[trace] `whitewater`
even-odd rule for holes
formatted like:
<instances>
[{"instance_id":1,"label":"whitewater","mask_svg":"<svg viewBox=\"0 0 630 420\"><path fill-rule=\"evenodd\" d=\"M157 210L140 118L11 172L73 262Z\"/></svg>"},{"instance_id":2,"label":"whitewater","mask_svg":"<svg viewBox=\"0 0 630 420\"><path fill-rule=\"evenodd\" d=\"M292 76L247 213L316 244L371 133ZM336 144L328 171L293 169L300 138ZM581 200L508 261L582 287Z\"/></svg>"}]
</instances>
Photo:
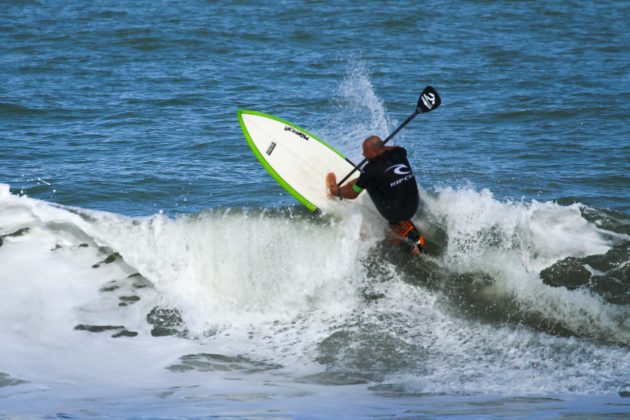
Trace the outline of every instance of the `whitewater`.
<instances>
[{"instance_id":1,"label":"whitewater","mask_svg":"<svg viewBox=\"0 0 630 420\"><path fill-rule=\"evenodd\" d=\"M587 286L576 288L544 284L540 271L568 257L600 255L630 243L628 235L586 219L581 205L561 206L555 203L499 202L487 191L447 189L428 195L419 223L428 233L442 228L448 240L439 244L437 252L412 261L382 243L383 236L366 215L356 211L341 219L315 217L298 208L267 210L211 210L172 218L162 215L135 217L64 206L11 193L8 185L2 185L0 199L0 288L0 340L3 344L1 365L3 405L18 414L29 414L32 403L45 412L68 403L75 415L105 406L114 398L124 413L135 412L133 400L142 402L142 412L170 408L194 415L197 405L188 401L218 401L221 412L230 413L230 401L239 401L237 413L260 413L280 399L283 406L303 409L321 399L330 400L332 413L354 408L341 400L368 393L407 397L415 395L523 396L627 394L630 330L627 303L615 304ZM375 407L392 409L386 399Z\"/></svg>"}]
</instances>

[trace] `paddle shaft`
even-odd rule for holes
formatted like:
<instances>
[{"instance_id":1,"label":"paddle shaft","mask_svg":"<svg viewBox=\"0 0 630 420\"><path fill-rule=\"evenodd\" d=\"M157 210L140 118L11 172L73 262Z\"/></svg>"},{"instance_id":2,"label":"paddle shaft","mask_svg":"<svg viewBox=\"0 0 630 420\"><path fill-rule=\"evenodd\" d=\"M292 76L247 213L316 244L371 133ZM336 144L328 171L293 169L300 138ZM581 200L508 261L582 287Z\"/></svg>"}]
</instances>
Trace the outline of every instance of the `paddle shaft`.
<instances>
[{"instance_id":1,"label":"paddle shaft","mask_svg":"<svg viewBox=\"0 0 630 420\"><path fill-rule=\"evenodd\" d=\"M388 142L404 127L420 113L416 110L395 130L382 142L385 144ZM338 182L337 186L339 187L353 174L358 170L360 170L367 161L366 159L363 159L357 166L340 181Z\"/></svg>"}]
</instances>

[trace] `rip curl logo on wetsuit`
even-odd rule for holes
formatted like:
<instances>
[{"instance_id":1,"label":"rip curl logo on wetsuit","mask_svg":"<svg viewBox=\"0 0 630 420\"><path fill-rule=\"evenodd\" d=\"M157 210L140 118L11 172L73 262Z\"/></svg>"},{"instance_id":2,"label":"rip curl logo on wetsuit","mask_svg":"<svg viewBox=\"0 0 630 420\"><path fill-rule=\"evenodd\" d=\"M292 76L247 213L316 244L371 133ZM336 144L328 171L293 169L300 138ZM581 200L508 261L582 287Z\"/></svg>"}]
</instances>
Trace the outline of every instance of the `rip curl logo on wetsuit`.
<instances>
[{"instance_id":1,"label":"rip curl logo on wetsuit","mask_svg":"<svg viewBox=\"0 0 630 420\"><path fill-rule=\"evenodd\" d=\"M408 180L413 179L414 175L410 168L404 164L395 164L386 169L385 173L391 170L397 175L401 175L403 177L391 182L390 182L389 186L393 188Z\"/></svg>"},{"instance_id":2,"label":"rip curl logo on wetsuit","mask_svg":"<svg viewBox=\"0 0 630 420\"><path fill-rule=\"evenodd\" d=\"M406 175L411 174L411 169L404 164L395 164L386 169L385 172L387 172L393 169L394 173L398 175Z\"/></svg>"}]
</instances>

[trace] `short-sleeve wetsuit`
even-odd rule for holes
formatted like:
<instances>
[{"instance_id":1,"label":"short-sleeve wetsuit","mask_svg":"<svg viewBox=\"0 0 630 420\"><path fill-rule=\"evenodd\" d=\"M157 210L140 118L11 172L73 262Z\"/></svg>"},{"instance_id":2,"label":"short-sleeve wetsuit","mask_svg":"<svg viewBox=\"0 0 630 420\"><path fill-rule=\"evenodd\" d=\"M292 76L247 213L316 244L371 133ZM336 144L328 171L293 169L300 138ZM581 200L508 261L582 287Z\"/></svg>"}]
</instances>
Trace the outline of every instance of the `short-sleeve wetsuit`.
<instances>
[{"instance_id":1,"label":"short-sleeve wetsuit","mask_svg":"<svg viewBox=\"0 0 630 420\"><path fill-rule=\"evenodd\" d=\"M412 217L415 213L419 204L419 195L415 177L408 160L406 150L400 146L384 152L365 166L362 173L353 187L354 192L360 193L363 189L367 189L369 195L381 215L392 224L397 224Z\"/></svg>"}]
</instances>

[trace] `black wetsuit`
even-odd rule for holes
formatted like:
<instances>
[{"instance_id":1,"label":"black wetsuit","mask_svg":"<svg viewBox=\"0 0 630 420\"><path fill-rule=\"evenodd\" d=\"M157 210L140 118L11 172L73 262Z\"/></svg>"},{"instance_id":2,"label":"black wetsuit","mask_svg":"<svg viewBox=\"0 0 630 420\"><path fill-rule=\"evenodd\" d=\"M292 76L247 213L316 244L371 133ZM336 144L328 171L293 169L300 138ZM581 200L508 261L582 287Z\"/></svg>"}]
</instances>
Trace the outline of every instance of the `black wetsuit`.
<instances>
[{"instance_id":1,"label":"black wetsuit","mask_svg":"<svg viewBox=\"0 0 630 420\"><path fill-rule=\"evenodd\" d=\"M400 146L384 152L365 166L362 173L353 188L355 192L360 192L366 188L379 213L392 224L397 224L412 217L415 213L419 204L419 195L416 181L408 160L406 150Z\"/></svg>"}]
</instances>

